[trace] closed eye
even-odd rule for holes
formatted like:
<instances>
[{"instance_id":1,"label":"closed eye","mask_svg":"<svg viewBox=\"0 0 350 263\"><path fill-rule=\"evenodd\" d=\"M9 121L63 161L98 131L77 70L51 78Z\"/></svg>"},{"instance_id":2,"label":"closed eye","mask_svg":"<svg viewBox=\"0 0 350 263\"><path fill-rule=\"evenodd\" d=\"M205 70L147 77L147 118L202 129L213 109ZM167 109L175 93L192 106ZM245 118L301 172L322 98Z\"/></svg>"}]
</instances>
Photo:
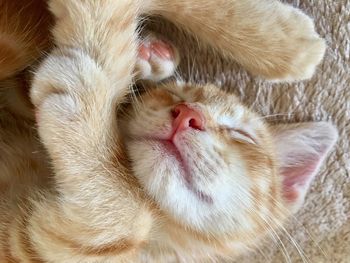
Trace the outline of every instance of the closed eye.
<instances>
[{"instance_id":1,"label":"closed eye","mask_svg":"<svg viewBox=\"0 0 350 263\"><path fill-rule=\"evenodd\" d=\"M257 144L257 142L255 138L252 135L245 131L240 129L232 128L230 128L228 129L230 134L235 140L240 141L246 142L252 144Z\"/></svg>"}]
</instances>

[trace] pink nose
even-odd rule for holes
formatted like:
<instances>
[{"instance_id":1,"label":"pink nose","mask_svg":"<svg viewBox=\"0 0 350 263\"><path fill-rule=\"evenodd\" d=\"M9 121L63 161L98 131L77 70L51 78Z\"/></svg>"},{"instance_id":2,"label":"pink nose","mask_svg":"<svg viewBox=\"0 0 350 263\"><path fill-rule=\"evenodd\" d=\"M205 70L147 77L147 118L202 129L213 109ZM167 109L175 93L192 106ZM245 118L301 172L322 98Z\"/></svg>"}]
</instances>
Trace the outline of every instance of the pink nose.
<instances>
[{"instance_id":1,"label":"pink nose","mask_svg":"<svg viewBox=\"0 0 350 263\"><path fill-rule=\"evenodd\" d=\"M204 126L204 116L200 112L196 110L191 108L184 104L178 104L173 110L173 118L174 116L173 125L174 133L185 130L190 128L199 130L203 130Z\"/></svg>"}]
</instances>

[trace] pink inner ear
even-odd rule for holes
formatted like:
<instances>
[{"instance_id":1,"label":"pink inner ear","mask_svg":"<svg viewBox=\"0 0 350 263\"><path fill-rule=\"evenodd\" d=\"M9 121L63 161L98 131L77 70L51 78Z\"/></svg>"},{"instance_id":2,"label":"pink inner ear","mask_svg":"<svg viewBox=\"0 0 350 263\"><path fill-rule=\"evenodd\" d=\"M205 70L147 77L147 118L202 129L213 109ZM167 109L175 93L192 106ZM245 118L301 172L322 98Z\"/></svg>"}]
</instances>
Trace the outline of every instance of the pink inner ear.
<instances>
[{"instance_id":1,"label":"pink inner ear","mask_svg":"<svg viewBox=\"0 0 350 263\"><path fill-rule=\"evenodd\" d=\"M317 169L320 159L321 153L320 155L310 156L306 156L300 161L283 168L282 172L283 178L284 176L283 183L283 194L285 198L288 202L295 202L299 197L304 195L308 188L308 186L314 175Z\"/></svg>"}]
</instances>

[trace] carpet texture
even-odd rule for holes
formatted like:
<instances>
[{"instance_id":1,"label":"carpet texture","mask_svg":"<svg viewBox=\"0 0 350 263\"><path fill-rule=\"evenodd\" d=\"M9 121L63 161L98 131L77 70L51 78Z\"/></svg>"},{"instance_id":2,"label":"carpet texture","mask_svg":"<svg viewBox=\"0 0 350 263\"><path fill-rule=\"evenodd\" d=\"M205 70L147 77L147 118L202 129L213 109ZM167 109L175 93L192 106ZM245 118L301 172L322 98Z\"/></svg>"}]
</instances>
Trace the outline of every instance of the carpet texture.
<instances>
[{"instance_id":1,"label":"carpet texture","mask_svg":"<svg viewBox=\"0 0 350 263\"><path fill-rule=\"evenodd\" d=\"M268 240L256 250L248 253L236 261L242 263L272 262L276 263L285 262L314 262L318 263L327 262L350 262L350 105L350 0L291 0L285 1L301 9L315 19L316 28L320 35L326 39L328 47L324 60L311 80L292 84L272 84L250 76L239 66L233 62L225 60L213 52L202 47L192 38L176 29L167 22L154 19L148 22L148 27L164 35L177 46L182 54L182 61L180 66L179 73L184 79L191 79L200 82L209 82L218 84L239 96L246 105L251 106L264 116L273 115L266 119L272 122L330 121L337 126L339 133L339 139L335 148L330 155L312 184L304 206L285 226L292 239L299 245L300 254L286 234L280 233L281 241ZM282 248L281 243L285 245L285 253Z\"/></svg>"}]
</instances>

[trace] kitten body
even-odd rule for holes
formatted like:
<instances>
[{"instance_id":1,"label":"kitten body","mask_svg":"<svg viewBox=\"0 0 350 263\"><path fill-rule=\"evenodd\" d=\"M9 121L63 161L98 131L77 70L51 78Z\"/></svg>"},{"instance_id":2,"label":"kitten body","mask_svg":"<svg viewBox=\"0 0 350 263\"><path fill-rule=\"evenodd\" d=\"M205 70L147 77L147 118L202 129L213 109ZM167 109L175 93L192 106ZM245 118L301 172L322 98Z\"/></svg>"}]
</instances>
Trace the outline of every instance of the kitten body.
<instances>
[{"instance_id":1,"label":"kitten body","mask_svg":"<svg viewBox=\"0 0 350 263\"><path fill-rule=\"evenodd\" d=\"M0 7L1 12L0 19L0 79L4 79L12 76L35 62L50 45L49 29L52 24L52 17L46 7L46 1L42 0L31 1L23 0L10 1L4 0L0 0Z\"/></svg>"},{"instance_id":2,"label":"kitten body","mask_svg":"<svg viewBox=\"0 0 350 263\"><path fill-rule=\"evenodd\" d=\"M232 257L255 245L259 238L279 227L288 214L300 207L309 184L335 140L336 134L333 127L325 123L271 127L246 108L233 96L220 91L217 87L173 84L151 89L128 107L129 114L119 116L116 111L125 102L135 75L135 63L138 59L137 18L144 13L163 15L193 31L207 43L233 57L252 72L273 79L303 78L309 76L325 51L323 43L314 32L309 18L292 8L274 1L266 6L260 1L223 1L221 6L217 2L163 1L68 1L52 0L49 6L57 21L52 31L55 47L36 71L30 93L35 110L38 134L32 129L34 122L7 105L10 100L5 101L1 110L1 173L0 259L4 262L200 262ZM270 46L269 37L258 25L267 20L256 20L256 12L269 19L266 27L274 25L272 33L287 28L285 24L276 22L282 17L269 16L278 9L290 24L291 31L300 37L289 38L283 33ZM296 17L303 18L308 29L302 30L291 26ZM241 33L238 37L231 29L233 23ZM187 123L181 116L182 111L191 116ZM255 14L247 23L241 17ZM207 19L213 22L212 26L203 27ZM305 46L293 45L301 39ZM17 64L13 73L22 67ZM316 45L314 53L308 49ZM282 72L276 68L284 64ZM181 123L183 130L176 129Z\"/></svg>"}]
</instances>

